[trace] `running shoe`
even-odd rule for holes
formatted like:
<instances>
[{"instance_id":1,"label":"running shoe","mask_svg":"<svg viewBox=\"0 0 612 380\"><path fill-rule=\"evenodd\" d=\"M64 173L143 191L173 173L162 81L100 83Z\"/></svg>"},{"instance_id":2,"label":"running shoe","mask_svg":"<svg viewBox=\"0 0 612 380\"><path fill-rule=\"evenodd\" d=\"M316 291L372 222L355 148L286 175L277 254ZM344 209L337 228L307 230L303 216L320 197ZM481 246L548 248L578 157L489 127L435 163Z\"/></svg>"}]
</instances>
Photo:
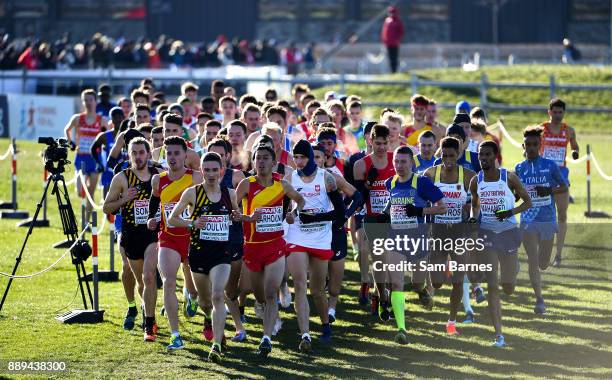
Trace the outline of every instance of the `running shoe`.
<instances>
[{"instance_id":1,"label":"running shoe","mask_svg":"<svg viewBox=\"0 0 612 380\"><path fill-rule=\"evenodd\" d=\"M475 322L475 317L473 313L474 312L467 312L465 317L463 321L461 322L464 324L470 324Z\"/></svg>"},{"instance_id":2,"label":"running shoe","mask_svg":"<svg viewBox=\"0 0 612 380\"><path fill-rule=\"evenodd\" d=\"M427 310L432 310L434 303L433 297L432 297L426 289L425 289L418 293L419 300L423 308Z\"/></svg>"},{"instance_id":3,"label":"running shoe","mask_svg":"<svg viewBox=\"0 0 612 380\"><path fill-rule=\"evenodd\" d=\"M459 333L456 329L456 326L455 322L447 322L446 327L446 331L448 335L459 335Z\"/></svg>"},{"instance_id":4,"label":"running shoe","mask_svg":"<svg viewBox=\"0 0 612 380\"><path fill-rule=\"evenodd\" d=\"M332 330L330 324L324 324L322 330L322 334L319 339L323 342L325 343L329 343L331 340L332 334Z\"/></svg>"},{"instance_id":5,"label":"running shoe","mask_svg":"<svg viewBox=\"0 0 612 380\"><path fill-rule=\"evenodd\" d=\"M328 313L329 322L330 324L335 322L336 321L335 314L335 309L331 308L329 308Z\"/></svg>"},{"instance_id":6,"label":"running shoe","mask_svg":"<svg viewBox=\"0 0 612 380\"><path fill-rule=\"evenodd\" d=\"M281 287L279 291L279 295L280 303L281 307L286 309L290 307L292 300L292 296L288 286L286 282Z\"/></svg>"},{"instance_id":7,"label":"running shoe","mask_svg":"<svg viewBox=\"0 0 612 380\"><path fill-rule=\"evenodd\" d=\"M257 355L264 358L268 356L272 349L272 346L270 340L266 338L263 338L259 346L258 345Z\"/></svg>"},{"instance_id":8,"label":"running shoe","mask_svg":"<svg viewBox=\"0 0 612 380\"><path fill-rule=\"evenodd\" d=\"M478 286L473 289L473 293L477 303L479 304L485 301L486 299L486 297L483 290L480 286Z\"/></svg>"},{"instance_id":9,"label":"running shoe","mask_svg":"<svg viewBox=\"0 0 612 380\"><path fill-rule=\"evenodd\" d=\"M386 322L390 319L391 311L390 313L388 303L383 301L384 302L380 302L379 311L379 317L381 321Z\"/></svg>"},{"instance_id":10,"label":"running shoe","mask_svg":"<svg viewBox=\"0 0 612 380\"><path fill-rule=\"evenodd\" d=\"M553 267L560 267L561 265L561 257L560 255L556 255L553 262Z\"/></svg>"},{"instance_id":11,"label":"running shoe","mask_svg":"<svg viewBox=\"0 0 612 380\"><path fill-rule=\"evenodd\" d=\"M231 339L232 342L244 342L246 341L248 337L246 331L244 330L239 330L241 331L237 331L235 335Z\"/></svg>"},{"instance_id":12,"label":"running shoe","mask_svg":"<svg viewBox=\"0 0 612 380\"><path fill-rule=\"evenodd\" d=\"M312 348L312 344L310 336L306 336L308 335L302 337L299 344L298 349L301 352L310 352Z\"/></svg>"},{"instance_id":13,"label":"running shoe","mask_svg":"<svg viewBox=\"0 0 612 380\"><path fill-rule=\"evenodd\" d=\"M261 319L263 319L264 313L264 304L257 301L255 301L255 305L254 307L256 316Z\"/></svg>"},{"instance_id":14,"label":"running shoe","mask_svg":"<svg viewBox=\"0 0 612 380\"><path fill-rule=\"evenodd\" d=\"M157 324L155 323L152 327L151 329L145 328L144 337L144 341L147 342L153 342L156 340L157 336Z\"/></svg>"},{"instance_id":15,"label":"running shoe","mask_svg":"<svg viewBox=\"0 0 612 380\"><path fill-rule=\"evenodd\" d=\"M217 364L221 362L221 346L217 343L213 343L210 351L208 357L209 360Z\"/></svg>"},{"instance_id":16,"label":"running shoe","mask_svg":"<svg viewBox=\"0 0 612 380\"><path fill-rule=\"evenodd\" d=\"M409 337L407 331L403 329L400 329L397 334L396 334L394 339L396 343L403 345L408 344L409 340L408 339Z\"/></svg>"},{"instance_id":17,"label":"running shoe","mask_svg":"<svg viewBox=\"0 0 612 380\"><path fill-rule=\"evenodd\" d=\"M546 307L543 298L539 298L541 299L537 300L534 309L534 313L540 315L542 315L546 313Z\"/></svg>"},{"instance_id":18,"label":"running shoe","mask_svg":"<svg viewBox=\"0 0 612 380\"><path fill-rule=\"evenodd\" d=\"M175 336L173 334L171 337L171 342L167 347L168 350L179 350L184 348L184 344L179 334Z\"/></svg>"},{"instance_id":19,"label":"running shoe","mask_svg":"<svg viewBox=\"0 0 612 380\"><path fill-rule=\"evenodd\" d=\"M368 304L369 292L370 288L369 284L365 283L362 283L360 289L358 299L359 303L361 306L365 306Z\"/></svg>"},{"instance_id":20,"label":"running shoe","mask_svg":"<svg viewBox=\"0 0 612 380\"><path fill-rule=\"evenodd\" d=\"M371 298L371 313L373 316L377 316L378 315L379 303L379 298L377 295L373 295Z\"/></svg>"},{"instance_id":21,"label":"running shoe","mask_svg":"<svg viewBox=\"0 0 612 380\"><path fill-rule=\"evenodd\" d=\"M507 344L505 344L505 339L503 335L497 335L495 341L492 345L494 347L503 347Z\"/></svg>"},{"instance_id":22,"label":"running shoe","mask_svg":"<svg viewBox=\"0 0 612 380\"><path fill-rule=\"evenodd\" d=\"M202 333L205 340L209 342L213 340L213 335L212 322L209 318L205 318L204 323L204 325Z\"/></svg>"},{"instance_id":23,"label":"running shoe","mask_svg":"<svg viewBox=\"0 0 612 380\"><path fill-rule=\"evenodd\" d=\"M272 336L276 336L281 329L282 329L283 323L279 316L277 318L273 329Z\"/></svg>"},{"instance_id":24,"label":"running shoe","mask_svg":"<svg viewBox=\"0 0 612 380\"><path fill-rule=\"evenodd\" d=\"M134 326L135 328L135 323L136 317L138 313L136 308L132 308L134 309L128 309L128 311L124 319L123 326L123 330L133 330Z\"/></svg>"},{"instance_id":25,"label":"running shoe","mask_svg":"<svg viewBox=\"0 0 612 380\"><path fill-rule=\"evenodd\" d=\"M185 301L184 304L184 313L185 317L190 318L194 317L197 313L198 305L197 300L191 298L190 294L186 288L183 288L183 293Z\"/></svg>"}]
</instances>

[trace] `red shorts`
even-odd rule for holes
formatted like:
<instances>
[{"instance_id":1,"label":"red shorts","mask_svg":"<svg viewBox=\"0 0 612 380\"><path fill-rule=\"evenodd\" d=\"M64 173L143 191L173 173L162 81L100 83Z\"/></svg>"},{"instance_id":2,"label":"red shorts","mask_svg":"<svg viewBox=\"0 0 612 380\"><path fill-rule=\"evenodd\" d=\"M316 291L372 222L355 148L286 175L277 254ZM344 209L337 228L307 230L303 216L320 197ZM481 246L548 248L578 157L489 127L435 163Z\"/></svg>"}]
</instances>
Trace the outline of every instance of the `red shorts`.
<instances>
[{"instance_id":1,"label":"red shorts","mask_svg":"<svg viewBox=\"0 0 612 380\"><path fill-rule=\"evenodd\" d=\"M185 262L188 257L190 241L190 235L178 236L173 235L163 232L165 231L160 231L158 235L159 241L159 247L167 248L172 249L179 253L181 258L181 262Z\"/></svg>"},{"instance_id":2,"label":"red shorts","mask_svg":"<svg viewBox=\"0 0 612 380\"><path fill-rule=\"evenodd\" d=\"M305 252L310 256L316 258L320 260L329 260L333 257L333 253L332 249L319 249L306 247L294 244L287 244L286 251L288 255L294 252Z\"/></svg>"},{"instance_id":3,"label":"red shorts","mask_svg":"<svg viewBox=\"0 0 612 380\"><path fill-rule=\"evenodd\" d=\"M286 242L281 238L265 243L251 243L245 242L243 253L243 261L246 265L248 269L254 272L260 272L268 265L273 263L285 255L285 250Z\"/></svg>"}]
</instances>

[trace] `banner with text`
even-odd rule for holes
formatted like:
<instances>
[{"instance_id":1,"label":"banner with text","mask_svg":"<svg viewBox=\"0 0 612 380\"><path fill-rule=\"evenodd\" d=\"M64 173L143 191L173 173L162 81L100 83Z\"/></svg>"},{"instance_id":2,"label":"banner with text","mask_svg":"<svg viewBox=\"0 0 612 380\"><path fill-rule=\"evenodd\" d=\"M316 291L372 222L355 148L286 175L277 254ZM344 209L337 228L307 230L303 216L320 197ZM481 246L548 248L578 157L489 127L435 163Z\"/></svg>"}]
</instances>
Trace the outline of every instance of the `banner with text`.
<instances>
[{"instance_id":1,"label":"banner with text","mask_svg":"<svg viewBox=\"0 0 612 380\"><path fill-rule=\"evenodd\" d=\"M40 136L62 137L64 133L63 130L70 118L75 112L75 103L73 97L8 94L9 124L11 137L24 140L37 140Z\"/></svg>"}]
</instances>

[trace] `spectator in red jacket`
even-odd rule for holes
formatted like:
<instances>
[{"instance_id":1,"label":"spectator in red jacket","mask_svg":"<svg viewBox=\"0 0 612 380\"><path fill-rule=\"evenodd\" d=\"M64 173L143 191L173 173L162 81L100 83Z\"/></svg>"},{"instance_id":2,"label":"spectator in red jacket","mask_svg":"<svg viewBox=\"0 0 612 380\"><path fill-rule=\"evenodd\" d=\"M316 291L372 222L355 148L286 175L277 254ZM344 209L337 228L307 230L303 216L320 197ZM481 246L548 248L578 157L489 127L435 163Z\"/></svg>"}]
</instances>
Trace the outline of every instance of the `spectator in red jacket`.
<instances>
[{"instance_id":1,"label":"spectator in red jacket","mask_svg":"<svg viewBox=\"0 0 612 380\"><path fill-rule=\"evenodd\" d=\"M397 71L399 50L404 33L404 26L400 18L398 9L394 6L388 6L388 15L384 21L381 32L381 39L383 43L387 48L391 71L394 73Z\"/></svg>"}]
</instances>

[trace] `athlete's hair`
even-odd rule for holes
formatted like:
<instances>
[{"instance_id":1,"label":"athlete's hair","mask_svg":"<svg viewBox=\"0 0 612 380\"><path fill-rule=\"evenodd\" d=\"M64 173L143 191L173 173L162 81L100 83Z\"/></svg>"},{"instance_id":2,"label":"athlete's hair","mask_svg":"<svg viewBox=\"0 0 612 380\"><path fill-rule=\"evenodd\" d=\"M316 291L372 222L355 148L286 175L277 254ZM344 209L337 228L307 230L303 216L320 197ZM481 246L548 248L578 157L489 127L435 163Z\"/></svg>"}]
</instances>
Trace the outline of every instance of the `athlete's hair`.
<instances>
[{"instance_id":1,"label":"athlete's hair","mask_svg":"<svg viewBox=\"0 0 612 380\"><path fill-rule=\"evenodd\" d=\"M360 96L356 95L352 94L354 95L349 95L346 99L346 104L349 104L356 101L357 102L361 102L362 100L362 98Z\"/></svg>"},{"instance_id":2,"label":"athlete's hair","mask_svg":"<svg viewBox=\"0 0 612 380\"><path fill-rule=\"evenodd\" d=\"M225 152L225 154L231 154L232 150L230 143L226 140L219 138L214 138L207 146L207 150L210 151L212 147L218 146L223 148Z\"/></svg>"},{"instance_id":3,"label":"athlete's hair","mask_svg":"<svg viewBox=\"0 0 612 380\"><path fill-rule=\"evenodd\" d=\"M371 134L371 139L374 140L377 138L388 138L390 133L389 128L385 125L379 124L377 124L372 127Z\"/></svg>"},{"instance_id":4,"label":"athlete's hair","mask_svg":"<svg viewBox=\"0 0 612 380\"><path fill-rule=\"evenodd\" d=\"M264 135L268 133L270 131L275 131L281 134L283 133L283 131L281 127L276 123L272 122L268 122L264 124L261 129L261 134Z\"/></svg>"},{"instance_id":5,"label":"athlete's hair","mask_svg":"<svg viewBox=\"0 0 612 380\"><path fill-rule=\"evenodd\" d=\"M320 142L322 140L332 140L336 143L337 137L336 130L333 123L324 123L319 126L319 128L317 131L316 139Z\"/></svg>"},{"instance_id":6,"label":"athlete's hair","mask_svg":"<svg viewBox=\"0 0 612 380\"><path fill-rule=\"evenodd\" d=\"M262 144L260 144L256 146L253 152L252 158L253 162L255 160L256 154L258 151L265 151L271 154L273 161L276 161L276 155L274 151L270 146Z\"/></svg>"},{"instance_id":7,"label":"athlete's hair","mask_svg":"<svg viewBox=\"0 0 612 380\"><path fill-rule=\"evenodd\" d=\"M475 107L471 110L470 114L470 118L473 119L485 120L487 119L485 111L481 108L479 107Z\"/></svg>"},{"instance_id":8,"label":"athlete's hair","mask_svg":"<svg viewBox=\"0 0 612 380\"><path fill-rule=\"evenodd\" d=\"M159 126L156 127L155 127L151 130L151 134L162 134L163 132L163 127Z\"/></svg>"},{"instance_id":9,"label":"athlete's hair","mask_svg":"<svg viewBox=\"0 0 612 380\"><path fill-rule=\"evenodd\" d=\"M564 111L566 108L566 103L560 99L558 98L554 98L550 100L549 105L549 110L551 110L555 107L559 107L563 109Z\"/></svg>"},{"instance_id":10,"label":"athlete's hair","mask_svg":"<svg viewBox=\"0 0 612 380\"><path fill-rule=\"evenodd\" d=\"M495 156L497 156L499 153L499 148L498 144L494 141L490 140L488 140L481 142L479 145L479 150L483 148L484 147L488 147L492 149Z\"/></svg>"},{"instance_id":11,"label":"athlete's hair","mask_svg":"<svg viewBox=\"0 0 612 380\"><path fill-rule=\"evenodd\" d=\"M385 108L381 110L380 117L382 118L386 113L390 112L394 113L395 111L391 108Z\"/></svg>"},{"instance_id":12,"label":"athlete's hair","mask_svg":"<svg viewBox=\"0 0 612 380\"><path fill-rule=\"evenodd\" d=\"M454 149L457 151L461 150L460 149L461 143L458 138L452 137L445 137L441 140L440 144L440 148L450 148Z\"/></svg>"},{"instance_id":13,"label":"athlete's hair","mask_svg":"<svg viewBox=\"0 0 612 380\"><path fill-rule=\"evenodd\" d=\"M135 89L137 90L132 91L131 95L130 95L132 102L135 102L135 99L139 97L145 97L147 100L148 103L149 99L149 94L144 91L140 89Z\"/></svg>"},{"instance_id":14,"label":"athlete's hair","mask_svg":"<svg viewBox=\"0 0 612 380\"><path fill-rule=\"evenodd\" d=\"M93 96L96 101L97 99L97 94L94 89L86 89L82 91L81 95L81 99L84 100L85 98L85 96L89 95Z\"/></svg>"},{"instance_id":15,"label":"athlete's hair","mask_svg":"<svg viewBox=\"0 0 612 380\"><path fill-rule=\"evenodd\" d=\"M119 132L122 132L135 127L135 121L131 119L127 118L122 121L119 127Z\"/></svg>"},{"instance_id":16,"label":"athlete's hair","mask_svg":"<svg viewBox=\"0 0 612 380\"><path fill-rule=\"evenodd\" d=\"M221 123L219 120L212 119L208 121L207 121L205 125L205 128L212 127L217 127L220 129L222 128L222 124Z\"/></svg>"},{"instance_id":17,"label":"athlete's hair","mask_svg":"<svg viewBox=\"0 0 612 380\"><path fill-rule=\"evenodd\" d=\"M221 157L218 153L214 152L208 152L202 157L201 162L203 164L206 162L217 162L221 168L224 166Z\"/></svg>"},{"instance_id":18,"label":"athlete's hair","mask_svg":"<svg viewBox=\"0 0 612 380\"><path fill-rule=\"evenodd\" d=\"M245 123L240 120L236 119L235 119L226 124L229 133L229 129L233 126L237 126L241 127L242 130L244 135L248 134L247 133L247 128Z\"/></svg>"},{"instance_id":19,"label":"athlete's hair","mask_svg":"<svg viewBox=\"0 0 612 380\"><path fill-rule=\"evenodd\" d=\"M269 144L273 146L274 146L274 142L272 138L268 135L262 134L256 138L254 142L254 146L256 146L260 144Z\"/></svg>"},{"instance_id":20,"label":"athlete's hair","mask_svg":"<svg viewBox=\"0 0 612 380\"><path fill-rule=\"evenodd\" d=\"M314 107L315 108L320 109L321 105L320 102L316 100L311 100L313 101L308 102L304 108L306 110L307 110Z\"/></svg>"},{"instance_id":21,"label":"athlete's hair","mask_svg":"<svg viewBox=\"0 0 612 380\"><path fill-rule=\"evenodd\" d=\"M487 132L486 125L483 121L479 120L475 120L471 123L470 128L471 130L485 136Z\"/></svg>"},{"instance_id":22,"label":"athlete's hair","mask_svg":"<svg viewBox=\"0 0 612 380\"><path fill-rule=\"evenodd\" d=\"M362 107L362 103L359 101L351 101L353 102L349 103L347 109L357 108L361 109Z\"/></svg>"},{"instance_id":23,"label":"athlete's hair","mask_svg":"<svg viewBox=\"0 0 612 380\"><path fill-rule=\"evenodd\" d=\"M147 78L143 78L140 83L141 86L150 85L154 85L153 79L150 77L145 77Z\"/></svg>"},{"instance_id":24,"label":"athlete's hair","mask_svg":"<svg viewBox=\"0 0 612 380\"><path fill-rule=\"evenodd\" d=\"M156 120L158 125L162 123L160 122L163 122L165 115L166 115L170 113L168 110L169 109L164 109L160 111L156 114Z\"/></svg>"},{"instance_id":25,"label":"athlete's hair","mask_svg":"<svg viewBox=\"0 0 612 380\"><path fill-rule=\"evenodd\" d=\"M426 97L420 94L416 94L412 96L410 100L412 106L413 105L422 106L426 107L429 103L429 99Z\"/></svg>"},{"instance_id":26,"label":"athlete's hair","mask_svg":"<svg viewBox=\"0 0 612 380\"><path fill-rule=\"evenodd\" d=\"M242 108L242 112L241 117L244 118L246 117L247 112L256 112L261 114L261 110L260 109L257 105L253 103L248 103L245 108Z\"/></svg>"},{"instance_id":27,"label":"athlete's hair","mask_svg":"<svg viewBox=\"0 0 612 380\"><path fill-rule=\"evenodd\" d=\"M317 116L325 116L329 118L331 121L331 115L323 108L317 108L313 113L312 115L311 124L314 124Z\"/></svg>"},{"instance_id":28,"label":"athlete's hair","mask_svg":"<svg viewBox=\"0 0 612 380\"><path fill-rule=\"evenodd\" d=\"M151 111L151 110L148 104L146 104L140 103L136 105L135 109L136 111L140 111L145 110L150 113Z\"/></svg>"},{"instance_id":29,"label":"athlete's hair","mask_svg":"<svg viewBox=\"0 0 612 380\"><path fill-rule=\"evenodd\" d=\"M286 120L287 116L287 112L286 111L282 106L275 105L268 108L265 114L266 119L269 119L271 115L277 114L280 115L283 120Z\"/></svg>"},{"instance_id":30,"label":"athlete's hair","mask_svg":"<svg viewBox=\"0 0 612 380\"><path fill-rule=\"evenodd\" d=\"M210 120L214 119L214 118L210 113L204 112L199 112L196 117L198 121L199 120L203 118L206 118Z\"/></svg>"},{"instance_id":31,"label":"athlete's hair","mask_svg":"<svg viewBox=\"0 0 612 380\"><path fill-rule=\"evenodd\" d=\"M224 81L220 80L213 80L213 82L211 84L211 90L215 88L216 87L225 87L225 85Z\"/></svg>"},{"instance_id":32,"label":"athlete's hair","mask_svg":"<svg viewBox=\"0 0 612 380\"><path fill-rule=\"evenodd\" d=\"M330 112L331 114L331 110L334 106L335 107L341 108L340 109L343 114L347 111L346 110L342 102L343 101L337 100L339 99L335 99L328 102L327 102L325 107L329 114Z\"/></svg>"},{"instance_id":33,"label":"athlete's hair","mask_svg":"<svg viewBox=\"0 0 612 380\"><path fill-rule=\"evenodd\" d=\"M147 133L151 133L153 129L153 125L149 123L142 123L138 125L137 129L138 131Z\"/></svg>"},{"instance_id":34,"label":"athlete's hair","mask_svg":"<svg viewBox=\"0 0 612 380\"><path fill-rule=\"evenodd\" d=\"M540 126L535 125L533 126L528 126L524 129L523 133L523 137L525 138L531 136L537 137L540 138L543 132L543 128Z\"/></svg>"},{"instance_id":35,"label":"athlete's hair","mask_svg":"<svg viewBox=\"0 0 612 380\"><path fill-rule=\"evenodd\" d=\"M436 138L436 137L434 133L430 130L428 130L420 133L418 138L419 140L422 138L433 138L435 144Z\"/></svg>"},{"instance_id":36,"label":"athlete's hair","mask_svg":"<svg viewBox=\"0 0 612 380\"><path fill-rule=\"evenodd\" d=\"M218 138L222 138L227 140L228 136L228 129L226 125L225 127L223 127L217 132L217 136Z\"/></svg>"},{"instance_id":37,"label":"athlete's hair","mask_svg":"<svg viewBox=\"0 0 612 380\"><path fill-rule=\"evenodd\" d=\"M397 148L396 148L394 152L394 155L399 154L408 154L412 161L413 159L413 152L411 148L407 146L401 146Z\"/></svg>"},{"instance_id":38,"label":"athlete's hair","mask_svg":"<svg viewBox=\"0 0 612 380\"><path fill-rule=\"evenodd\" d=\"M247 94L242 95L239 100L239 105L240 109L242 109L249 104L257 104L257 99L254 95L250 94L247 93Z\"/></svg>"},{"instance_id":39,"label":"athlete's hair","mask_svg":"<svg viewBox=\"0 0 612 380\"><path fill-rule=\"evenodd\" d=\"M273 99L272 101L274 101L278 98L278 94L275 88L270 88L266 90L264 96L267 101L269 97L268 95L272 95L270 97L274 98Z\"/></svg>"},{"instance_id":40,"label":"athlete's hair","mask_svg":"<svg viewBox=\"0 0 612 380\"><path fill-rule=\"evenodd\" d=\"M429 105L431 105L436 106L437 104L437 103L433 98L429 98L428 106Z\"/></svg>"},{"instance_id":41,"label":"athlete's hair","mask_svg":"<svg viewBox=\"0 0 612 380\"><path fill-rule=\"evenodd\" d=\"M169 113L165 115L164 114L163 120L165 123L169 123L178 125L182 127L183 123L183 119L180 115L173 113Z\"/></svg>"},{"instance_id":42,"label":"athlete's hair","mask_svg":"<svg viewBox=\"0 0 612 380\"><path fill-rule=\"evenodd\" d=\"M182 148L186 153L187 149L187 145L185 139L179 136L169 136L171 137L166 137L164 140L164 146L174 145L178 145L182 147Z\"/></svg>"},{"instance_id":43,"label":"athlete's hair","mask_svg":"<svg viewBox=\"0 0 612 380\"><path fill-rule=\"evenodd\" d=\"M128 151L131 150L132 146L136 144L139 144L144 145L145 149L146 149L147 153L150 153L150 145L148 141L145 138L141 137L136 137L131 139L128 145Z\"/></svg>"},{"instance_id":44,"label":"athlete's hair","mask_svg":"<svg viewBox=\"0 0 612 380\"><path fill-rule=\"evenodd\" d=\"M364 137L366 136L370 136L372 129L376 123L377 122L369 121L371 122L367 122L364 128Z\"/></svg>"},{"instance_id":45,"label":"athlete's hair","mask_svg":"<svg viewBox=\"0 0 612 380\"><path fill-rule=\"evenodd\" d=\"M156 115L159 115L163 111L167 111L168 109L168 105L164 104L160 104L155 108L156 112Z\"/></svg>"},{"instance_id":46,"label":"athlete's hair","mask_svg":"<svg viewBox=\"0 0 612 380\"><path fill-rule=\"evenodd\" d=\"M200 103L203 109L205 104L213 104L214 106L214 99L212 97L208 96L206 96L201 99Z\"/></svg>"},{"instance_id":47,"label":"athlete's hair","mask_svg":"<svg viewBox=\"0 0 612 380\"><path fill-rule=\"evenodd\" d=\"M381 116L381 118L380 123L383 124L389 122L398 123L401 127L404 123L404 120L402 115L398 113L392 112L388 112Z\"/></svg>"},{"instance_id":48,"label":"athlete's hair","mask_svg":"<svg viewBox=\"0 0 612 380\"><path fill-rule=\"evenodd\" d=\"M312 101L316 100L316 97L311 93L305 93L300 97L299 102L302 106L305 106Z\"/></svg>"},{"instance_id":49,"label":"athlete's hair","mask_svg":"<svg viewBox=\"0 0 612 380\"><path fill-rule=\"evenodd\" d=\"M229 101L233 103L237 106L238 104L236 98L232 96L226 95L219 99L219 103L220 105L224 102Z\"/></svg>"},{"instance_id":50,"label":"athlete's hair","mask_svg":"<svg viewBox=\"0 0 612 380\"><path fill-rule=\"evenodd\" d=\"M196 93L199 89L199 86L191 82L186 82L181 85L181 92L182 94L186 94L187 91L196 91Z\"/></svg>"},{"instance_id":51,"label":"athlete's hair","mask_svg":"<svg viewBox=\"0 0 612 380\"><path fill-rule=\"evenodd\" d=\"M306 93L310 92L310 89L308 85L300 83L298 83L294 85L291 91L292 95L294 95L298 92L306 92Z\"/></svg>"}]
</instances>

